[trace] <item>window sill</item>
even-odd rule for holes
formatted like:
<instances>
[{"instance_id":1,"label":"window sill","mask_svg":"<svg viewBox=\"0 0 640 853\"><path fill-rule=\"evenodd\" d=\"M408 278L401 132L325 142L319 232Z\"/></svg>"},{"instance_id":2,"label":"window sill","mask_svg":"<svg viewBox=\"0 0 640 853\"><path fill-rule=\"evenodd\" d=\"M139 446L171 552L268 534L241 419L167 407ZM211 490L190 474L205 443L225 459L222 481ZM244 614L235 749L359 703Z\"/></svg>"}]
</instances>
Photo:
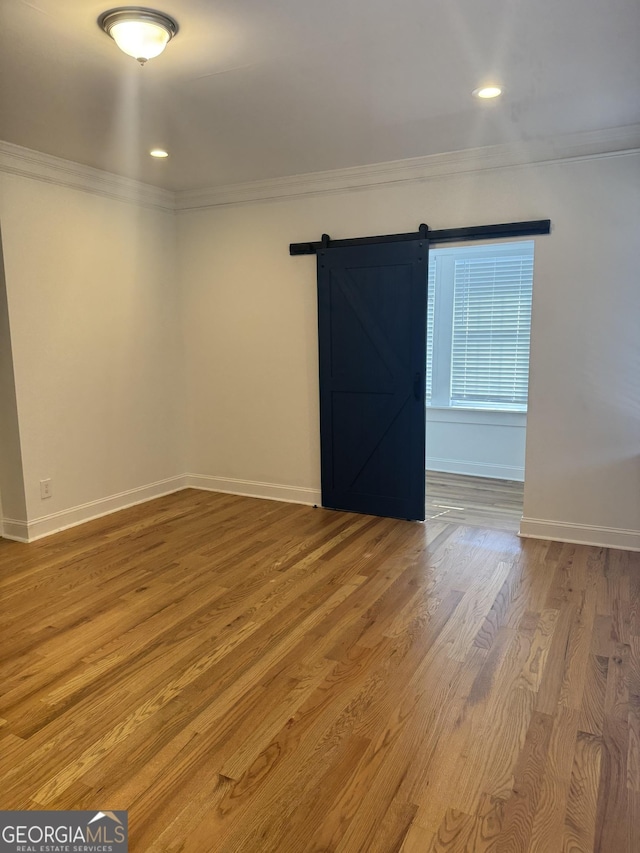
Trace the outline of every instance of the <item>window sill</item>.
<instances>
[{"instance_id":1,"label":"window sill","mask_svg":"<svg viewBox=\"0 0 640 853\"><path fill-rule=\"evenodd\" d=\"M433 406L426 403L426 411L432 411L455 412L476 412L490 414L500 414L521 415L526 417L527 413L527 409L523 411L511 409L490 408L466 406Z\"/></svg>"}]
</instances>

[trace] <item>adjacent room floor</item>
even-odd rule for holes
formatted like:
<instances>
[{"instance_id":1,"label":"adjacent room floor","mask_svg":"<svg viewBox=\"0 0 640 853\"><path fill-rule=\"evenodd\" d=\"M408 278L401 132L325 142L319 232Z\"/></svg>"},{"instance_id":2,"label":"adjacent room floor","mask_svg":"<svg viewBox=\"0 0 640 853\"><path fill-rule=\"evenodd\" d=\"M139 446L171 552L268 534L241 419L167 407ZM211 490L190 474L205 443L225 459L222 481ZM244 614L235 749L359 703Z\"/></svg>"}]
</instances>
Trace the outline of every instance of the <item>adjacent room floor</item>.
<instances>
[{"instance_id":1,"label":"adjacent room floor","mask_svg":"<svg viewBox=\"0 0 640 853\"><path fill-rule=\"evenodd\" d=\"M520 538L511 532L450 523L448 515L421 524L188 490L80 526L28 546L0 540L0 579L2 610L0 729L0 809L128 809L131 853L313 853L414 853L502 851L634 853L640 849L640 554Z\"/></svg>"},{"instance_id":2,"label":"adjacent room floor","mask_svg":"<svg viewBox=\"0 0 640 853\"><path fill-rule=\"evenodd\" d=\"M524 483L513 481L431 471L426 471L426 511L427 519L461 523L474 526L494 528L518 532L523 509Z\"/></svg>"}]
</instances>

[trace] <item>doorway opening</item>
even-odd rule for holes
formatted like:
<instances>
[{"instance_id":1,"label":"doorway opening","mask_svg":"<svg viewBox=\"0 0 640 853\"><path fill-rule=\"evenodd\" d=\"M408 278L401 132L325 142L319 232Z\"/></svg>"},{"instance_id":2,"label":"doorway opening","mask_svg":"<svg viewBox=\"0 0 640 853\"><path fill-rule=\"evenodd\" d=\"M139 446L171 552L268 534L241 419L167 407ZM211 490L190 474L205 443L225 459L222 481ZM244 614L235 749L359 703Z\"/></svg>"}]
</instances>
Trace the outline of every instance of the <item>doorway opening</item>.
<instances>
[{"instance_id":1,"label":"doorway opening","mask_svg":"<svg viewBox=\"0 0 640 853\"><path fill-rule=\"evenodd\" d=\"M527 408L534 241L516 242L430 249L427 319L426 410L426 518L518 531L522 511Z\"/></svg>"}]
</instances>

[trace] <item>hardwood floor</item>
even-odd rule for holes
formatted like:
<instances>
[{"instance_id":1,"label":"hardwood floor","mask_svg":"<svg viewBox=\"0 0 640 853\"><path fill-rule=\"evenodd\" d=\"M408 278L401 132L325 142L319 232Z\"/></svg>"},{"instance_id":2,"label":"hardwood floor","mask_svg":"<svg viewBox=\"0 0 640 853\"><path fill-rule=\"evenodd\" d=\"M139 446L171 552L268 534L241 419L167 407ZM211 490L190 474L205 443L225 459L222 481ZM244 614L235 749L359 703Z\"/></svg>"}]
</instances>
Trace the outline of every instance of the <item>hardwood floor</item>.
<instances>
[{"instance_id":1,"label":"hardwood floor","mask_svg":"<svg viewBox=\"0 0 640 853\"><path fill-rule=\"evenodd\" d=\"M187 490L27 545L0 540L2 618L0 728L0 809L129 809L130 850L136 853L277 853L457 853L578 853L638 853L640 846L640 554L516 538L512 533L430 521L425 525Z\"/></svg>"},{"instance_id":2,"label":"hardwood floor","mask_svg":"<svg viewBox=\"0 0 640 853\"><path fill-rule=\"evenodd\" d=\"M447 473L426 471L426 501L427 519L432 519L481 527L495 528L518 533L523 508L524 483L519 482Z\"/></svg>"}]
</instances>

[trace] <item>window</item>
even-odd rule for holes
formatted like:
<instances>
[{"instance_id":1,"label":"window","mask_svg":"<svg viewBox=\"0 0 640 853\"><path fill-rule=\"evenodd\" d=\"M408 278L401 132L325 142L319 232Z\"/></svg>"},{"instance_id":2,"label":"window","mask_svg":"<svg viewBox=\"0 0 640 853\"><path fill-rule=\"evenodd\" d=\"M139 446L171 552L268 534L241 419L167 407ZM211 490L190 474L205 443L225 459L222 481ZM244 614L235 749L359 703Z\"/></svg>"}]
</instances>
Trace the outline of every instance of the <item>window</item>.
<instances>
[{"instance_id":1,"label":"window","mask_svg":"<svg viewBox=\"0 0 640 853\"><path fill-rule=\"evenodd\" d=\"M533 241L488 246L431 250L429 258L429 286L427 318L427 405L434 407L516 411L526 411L527 403L533 265Z\"/></svg>"}]
</instances>

